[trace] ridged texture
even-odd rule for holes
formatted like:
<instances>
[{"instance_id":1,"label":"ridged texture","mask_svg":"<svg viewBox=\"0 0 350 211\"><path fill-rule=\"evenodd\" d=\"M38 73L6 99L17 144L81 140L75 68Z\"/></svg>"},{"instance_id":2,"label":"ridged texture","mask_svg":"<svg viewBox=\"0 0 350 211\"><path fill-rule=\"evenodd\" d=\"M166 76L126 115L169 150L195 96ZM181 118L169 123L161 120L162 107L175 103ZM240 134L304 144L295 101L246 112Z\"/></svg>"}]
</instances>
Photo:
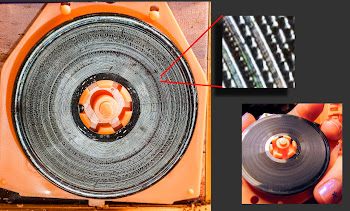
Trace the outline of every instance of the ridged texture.
<instances>
[{"instance_id":1,"label":"ridged texture","mask_svg":"<svg viewBox=\"0 0 350 211\"><path fill-rule=\"evenodd\" d=\"M315 185L321 178L325 172L329 163L330 155L328 142L325 136L315 124L302 118L290 115L273 115L263 118L255 122L246 129L242 134L242 175L249 184L265 192L278 195L287 195L301 192ZM296 154L292 157L288 159L280 159L274 158L266 147L266 143L270 137L281 134L289 136L298 143L298 148Z\"/></svg>"},{"instance_id":2,"label":"ridged texture","mask_svg":"<svg viewBox=\"0 0 350 211\"><path fill-rule=\"evenodd\" d=\"M223 18L223 71L225 74L222 78L224 88L295 88L295 56L294 52L295 40L295 18L290 16L227 16ZM232 76L242 74L241 78ZM231 63L237 63L236 69Z\"/></svg>"},{"instance_id":3,"label":"ridged texture","mask_svg":"<svg viewBox=\"0 0 350 211\"><path fill-rule=\"evenodd\" d=\"M32 50L19 73L13 103L13 112L16 131L21 145L30 160L43 176L59 187L78 195L97 198L113 198L133 194L150 186L166 175L176 164L184 153L191 139L197 113L197 93L194 86L177 85L160 83L160 75L181 53L168 38L156 29L141 21L126 16L106 14L96 14L78 18L62 25L49 32ZM98 136L91 138L76 123L79 106L70 105L77 98L76 93L81 93L84 88L99 79L112 79L126 87L132 96L136 97L133 107L138 103L138 117L131 119L133 126L118 136ZM187 62L182 57L167 73L167 80L194 83L193 78Z\"/></svg>"}]
</instances>

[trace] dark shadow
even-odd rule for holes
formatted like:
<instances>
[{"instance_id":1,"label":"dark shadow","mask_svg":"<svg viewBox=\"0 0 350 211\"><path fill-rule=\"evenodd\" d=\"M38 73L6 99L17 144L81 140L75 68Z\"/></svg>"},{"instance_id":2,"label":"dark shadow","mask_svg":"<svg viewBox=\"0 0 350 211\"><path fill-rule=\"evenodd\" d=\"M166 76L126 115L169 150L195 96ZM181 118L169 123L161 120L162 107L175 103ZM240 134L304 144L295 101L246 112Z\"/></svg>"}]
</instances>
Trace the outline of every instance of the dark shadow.
<instances>
[{"instance_id":1,"label":"dark shadow","mask_svg":"<svg viewBox=\"0 0 350 211\"><path fill-rule=\"evenodd\" d=\"M284 88L216 88L212 90L212 94L216 96L225 96L229 95L244 96L287 96L288 94L288 89Z\"/></svg>"},{"instance_id":2,"label":"dark shadow","mask_svg":"<svg viewBox=\"0 0 350 211\"><path fill-rule=\"evenodd\" d=\"M244 113L248 113L252 114L257 120L262 114L266 113L275 114L286 114L292 110L296 105L296 103L292 104L242 104L242 115L246 114Z\"/></svg>"},{"instance_id":3,"label":"dark shadow","mask_svg":"<svg viewBox=\"0 0 350 211\"><path fill-rule=\"evenodd\" d=\"M7 190L0 188L0 204L2 203L7 204L5 203L12 204L62 204L72 204L79 205L77 204L83 205L87 205L89 201L85 200L68 199L50 198L30 197L24 197L19 195L18 193Z\"/></svg>"},{"instance_id":4,"label":"dark shadow","mask_svg":"<svg viewBox=\"0 0 350 211\"><path fill-rule=\"evenodd\" d=\"M211 54L212 62L211 60L212 70L212 83L210 84L217 85L222 85L222 44L221 40L222 38L222 34L223 20L221 19L212 29L211 36L212 34L211 40L212 50Z\"/></svg>"}]
</instances>

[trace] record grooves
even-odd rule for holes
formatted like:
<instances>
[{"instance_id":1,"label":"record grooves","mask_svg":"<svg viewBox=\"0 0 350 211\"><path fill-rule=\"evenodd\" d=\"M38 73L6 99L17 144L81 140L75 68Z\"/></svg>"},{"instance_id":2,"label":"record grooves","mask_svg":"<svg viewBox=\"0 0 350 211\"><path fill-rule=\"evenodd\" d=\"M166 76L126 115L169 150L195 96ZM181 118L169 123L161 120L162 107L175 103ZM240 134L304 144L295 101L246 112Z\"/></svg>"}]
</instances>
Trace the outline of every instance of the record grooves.
<instances>
[{"instance_id":1,"label":"record grooves","mask_svg":"<svg viewBox=\"0 0 350 211\"><path fill-rule=\"evenodd\" d=\"M27 56L19 72L13 93L12 111L15 129L20 144L27 157L39 172L54 185L76 195L93 198L118 198L137 193L153 185L167 175L181 159L187 149L193 134L197 116L198 96L195 86L177 86L159 83L159 75L182 53L172 41L156 28L141 20L129 16L109 13L97 13L78 17L62 24L53 29L42 38ZM79 107L78 100L83 90L91 84L100 80L112 80L125 87L133 100L133 114L129 123L122 129L111 135L98 135L84 126L79 118ZM166 75L170 79L194 84L194 79L189 66L185 58L181 58Z\"/></svg>"},{"instance_id":2,"label":"record grooves","mask_svg":"<svg viewBox=\"0 0 350 211\"><path fill-rule=\"evenodd\" d=\"M330 151L327 139L317 125L307 120L296 116L276 114L261 119L255 122L246 129L242 134L242 175L246 181L256 188L267 193L278 195L289 195L298 193L306 190L316 184L322 177L328 167L330 156ZM297 144L297 149L295 154L291 157L287 159L280 159L276 158L269 152L268 147L272 139L285 135L292 138Z\"/></svg>"}]
</instances>

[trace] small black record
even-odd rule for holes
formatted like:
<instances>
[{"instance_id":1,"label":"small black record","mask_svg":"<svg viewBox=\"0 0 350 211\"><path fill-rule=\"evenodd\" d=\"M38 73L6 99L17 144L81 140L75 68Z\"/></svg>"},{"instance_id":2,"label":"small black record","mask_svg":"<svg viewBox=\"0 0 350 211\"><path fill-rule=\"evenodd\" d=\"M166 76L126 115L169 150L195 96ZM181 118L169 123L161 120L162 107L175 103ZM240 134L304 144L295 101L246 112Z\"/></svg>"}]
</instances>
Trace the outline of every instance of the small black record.
<instances>
[{"instance_id":1,"label":"small black record","mask_svg":"<svg viewBox=\"0 0 350 211\"><path fill-rule=\"evenodd\" d=\"M254 187L267 193L278 195L289 195L301 192L315 185L322 177L328 167L330 156L330 151L327 139L317 125L305 119L295 116L290 115L276 114L261 119L255 122L246 129L242 134L242 175L246 181ZM287 159L279 159L272 156L267 148L274 137L288 135L296 142L298 147L295 155Z\"/></svg>"}]
</instances>

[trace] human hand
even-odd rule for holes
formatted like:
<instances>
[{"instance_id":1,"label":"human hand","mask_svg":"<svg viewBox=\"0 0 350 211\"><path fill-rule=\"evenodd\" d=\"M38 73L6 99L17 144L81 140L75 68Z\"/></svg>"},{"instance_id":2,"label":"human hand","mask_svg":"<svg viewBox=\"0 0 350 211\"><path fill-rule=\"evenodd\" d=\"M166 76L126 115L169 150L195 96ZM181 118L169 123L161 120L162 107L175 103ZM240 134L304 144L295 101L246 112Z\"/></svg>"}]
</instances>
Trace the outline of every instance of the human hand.
<instances>
[{"instance_id":1,"label":"human hand","mask_svg":"<svg viewBox=\"0 0 350 211\"><path fill-rule=\"evenodd\" d=\"M338 156L341 144L338 144L338 140L340 140L342 136L342 124L338 120L332 119L323 122L320 128L327 138L328 139L331 151L331 157L329 165L330 166L325 174L315 187L313 192L315 200L319 203L324 204L333 204L342 202L342 155L339 155ZM312 122L316 120L318 116L322 113L325 104L298 104L293 110L288 113L289 115L293 115L301 117L308 120ZM242 132L251 124L256 121L253 115L247 113L242 116Z\"/></svg>"}]
</instances>

